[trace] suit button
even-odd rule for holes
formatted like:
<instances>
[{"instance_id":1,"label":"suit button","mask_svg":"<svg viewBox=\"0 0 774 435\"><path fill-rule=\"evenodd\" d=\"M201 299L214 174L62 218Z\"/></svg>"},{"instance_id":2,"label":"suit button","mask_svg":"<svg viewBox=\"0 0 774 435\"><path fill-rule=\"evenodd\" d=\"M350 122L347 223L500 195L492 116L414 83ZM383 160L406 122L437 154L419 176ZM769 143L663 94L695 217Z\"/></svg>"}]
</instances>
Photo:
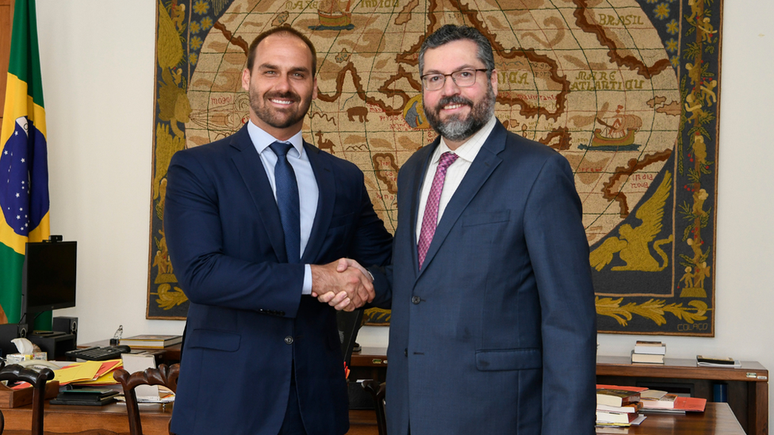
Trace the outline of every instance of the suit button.
<instances>
[{"instance_id":1,"label":"suit button","mask_svg":"<svg viewBox=\"0 0 774 435\"><path fill-rule=\"evenodd\" d=\"M419 296L413 296L411 300L413 304L419 304L421 299L420 298Z\"/></svg>"},{"instance_id":2,"label":"suit button","mask_svg":"<svg viewBox=\"0 0 774 435\"><path fill-rule=\"evenodd\" d=\"M286 338L285 336L284 342L289 345L292 344L293 344L294 340L293 337L289 336L287 336Z\"/></svg>"},{"instance_id":3,"label":"suit button","mask_svg":"<svg viewBox=\"0 0 774 435\"><path fill-rule=\"evenodd\" d=\"M404 356L406 356L407 358L408 354L407 349L404 349Z\"/></svg>"}]
</instances>

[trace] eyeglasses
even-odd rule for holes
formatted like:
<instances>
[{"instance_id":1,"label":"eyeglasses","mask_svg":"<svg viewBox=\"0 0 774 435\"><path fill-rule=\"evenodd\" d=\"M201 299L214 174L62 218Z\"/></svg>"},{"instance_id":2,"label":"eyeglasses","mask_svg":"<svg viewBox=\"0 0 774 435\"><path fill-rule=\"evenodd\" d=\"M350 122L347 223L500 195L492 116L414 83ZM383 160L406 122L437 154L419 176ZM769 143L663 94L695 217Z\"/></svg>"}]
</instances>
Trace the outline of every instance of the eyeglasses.
<instances>
[{"instance_id":1,"label":"eyeglasses","mask_svg":"<svg viewBox=\"0 0 774 435\"><path fill-rule=\"evenodd\" d=\"M447 77L451 76L452 79L457 86L462 87L468 87L474 85L476 81L477 72L488 72L488 69L471 69L464 69L447 74L427 74L420 77L426 90L432 91L441 89L444 85Z\"/></svg>"}]
</instances>

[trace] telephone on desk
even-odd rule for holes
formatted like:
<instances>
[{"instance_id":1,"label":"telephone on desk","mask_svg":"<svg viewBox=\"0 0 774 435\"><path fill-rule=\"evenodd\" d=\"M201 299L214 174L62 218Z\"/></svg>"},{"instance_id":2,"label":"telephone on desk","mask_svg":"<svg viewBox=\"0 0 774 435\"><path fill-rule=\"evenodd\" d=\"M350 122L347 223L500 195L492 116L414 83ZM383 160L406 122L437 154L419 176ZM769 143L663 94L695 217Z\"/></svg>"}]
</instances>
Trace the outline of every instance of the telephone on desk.
<instances>
[{"instance_id":1,"label":"telephone on desk","mask_svg":"<svg viewBox=\"0 0 774 435\"><path fill-rule=\"evenodd\" d=\"M121 358L122 354L131 352L131 347L124 345L117 345L119 346L97 347L91 347L83 349L77 349L68 351L64 354L70 358L74 358L86 360L101 361Z\"/></svg>"},{"instance_id":2,"label":"telephone on desk","mask_svg":"<svg viewBox=\"0 0 774 435\"><path fill-rule=\"evenodd\" d=\"M18 362L17 364L23 367L33 369L39 372L43 368L47 368L53 370L57 370L62 367L53 362L45 360L36 360L26 360Z\"/></svg>"}]
</instances>

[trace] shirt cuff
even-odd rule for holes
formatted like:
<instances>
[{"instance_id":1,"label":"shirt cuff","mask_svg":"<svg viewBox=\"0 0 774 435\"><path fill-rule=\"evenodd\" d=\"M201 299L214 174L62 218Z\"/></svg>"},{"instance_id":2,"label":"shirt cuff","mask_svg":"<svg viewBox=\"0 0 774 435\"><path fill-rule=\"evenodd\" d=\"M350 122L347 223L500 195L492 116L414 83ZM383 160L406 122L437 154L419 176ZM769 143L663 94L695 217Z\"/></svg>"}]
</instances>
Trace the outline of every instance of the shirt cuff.
<instances>
[{"instance_id":1,"label":"shirt cuff","mask_svg":"<svg viewBox=\"0 0 774 435\"><path fill-rule=\"evenodd\" d=\"M312 291L312 277L311 266L308 264L305 265L304 279L302 291L302 295L311 295Z\"/></svg>"}]
</instances>

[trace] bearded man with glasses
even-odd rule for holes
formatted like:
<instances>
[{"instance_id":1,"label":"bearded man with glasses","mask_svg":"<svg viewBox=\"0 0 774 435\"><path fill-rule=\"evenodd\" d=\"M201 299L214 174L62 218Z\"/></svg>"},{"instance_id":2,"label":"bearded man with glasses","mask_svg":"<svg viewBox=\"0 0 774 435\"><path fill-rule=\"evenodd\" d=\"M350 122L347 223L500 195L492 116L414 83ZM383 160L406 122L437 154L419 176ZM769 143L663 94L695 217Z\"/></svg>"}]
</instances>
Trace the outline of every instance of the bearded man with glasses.
<instances>
[{"instance_id":1,"label":"bearded man with glasses","mask_svg":"<svg viewBox=\"0 0 774 435\"><path fill-rule=\"evenodd\" d=\"M596 341L595 308L589 261L589 249L582 221L582 209L568 161L552 149L507 131L494 115L498 83L493 53L489 40L474 28L445 25L426 38L418 58L425 115L440 137L414 154L401 168L398 179L398 224L394 241L392 265L381 272L374 267L376 303L391 305L387 384L387 421L389 435L432 434L591 435L595 430L595 365ZM320 299L336 305L333 295L322 295Z\"/></svg>"}]
</instances>

